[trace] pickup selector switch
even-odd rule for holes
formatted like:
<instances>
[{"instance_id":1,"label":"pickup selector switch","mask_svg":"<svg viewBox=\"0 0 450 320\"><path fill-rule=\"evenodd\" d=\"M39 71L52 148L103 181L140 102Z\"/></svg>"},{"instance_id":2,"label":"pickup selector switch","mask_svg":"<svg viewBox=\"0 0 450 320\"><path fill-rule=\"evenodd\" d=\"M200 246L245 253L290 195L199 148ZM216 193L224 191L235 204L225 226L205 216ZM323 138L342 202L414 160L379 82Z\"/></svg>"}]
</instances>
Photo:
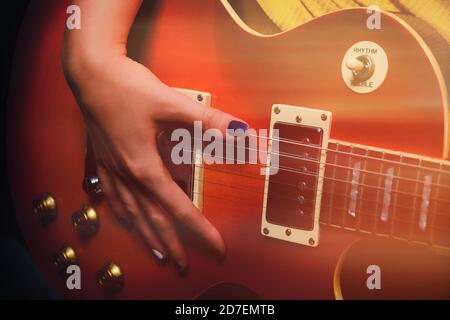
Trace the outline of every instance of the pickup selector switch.
<instances>
[{"instance_id":1,"label":"pickup selector switch","mask_svg":"<svg viewBox=\"0 0 450 320\"><path fill-rule=\"evenodd\" d=\"M388 61L387 56L383 49L376 43L368 41L361 41L350 47L343 58L341 68L342 77L346 86L355 92L362 94L366 94L374 91L381 86L387 76L388 68Z\"/></svg>"}]
</instances>

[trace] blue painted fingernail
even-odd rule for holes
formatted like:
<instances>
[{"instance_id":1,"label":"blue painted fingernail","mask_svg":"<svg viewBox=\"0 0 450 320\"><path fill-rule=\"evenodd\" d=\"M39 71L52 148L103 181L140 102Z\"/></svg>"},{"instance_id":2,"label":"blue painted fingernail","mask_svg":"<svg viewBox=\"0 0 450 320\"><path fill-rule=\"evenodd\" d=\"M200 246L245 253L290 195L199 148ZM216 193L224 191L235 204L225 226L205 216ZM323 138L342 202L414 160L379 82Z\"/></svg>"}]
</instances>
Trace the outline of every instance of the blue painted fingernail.
<instances>
[{"instance_id":1,"label":"blue painted fingernail","mask_svg":"<svg viewBox=\"0 0 450 320\"><path fill-rule=\"evenodd\" d=\"M248 125L246 123L236 120L231 120L229 124L227 129L232 130L239 130L239 129L244 131L244 132L248 129Z\"/></svg>"},{"instance_id":2,"label":"blue painted fingernail","mask_svg":"<svg viewBox=\"0 0 450 320\"><path fill-rule=\"evenodd\" d=\"M229 136L238 137L242 137L248 129L248 125L246 123L236 120L232 120L229 124L227 129L227 133Z\"/></svg>"}]
</instances>

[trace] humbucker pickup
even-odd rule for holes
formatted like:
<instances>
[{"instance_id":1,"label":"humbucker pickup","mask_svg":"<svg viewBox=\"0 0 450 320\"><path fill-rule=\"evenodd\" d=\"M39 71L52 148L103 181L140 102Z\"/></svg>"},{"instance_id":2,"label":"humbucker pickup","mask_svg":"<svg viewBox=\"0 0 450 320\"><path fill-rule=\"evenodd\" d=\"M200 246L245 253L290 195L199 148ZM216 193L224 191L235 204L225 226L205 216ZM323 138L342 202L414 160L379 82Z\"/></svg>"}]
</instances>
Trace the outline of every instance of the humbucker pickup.
<instances>
[{"instance_id":1,"label":"humbucker pickup","mask_svg":"<svg viewBox=\"0 0 450 320\"><path fill-rule=\"evenodd\" d=\"M268 170L265 179L264 200L262 212L262 222L261 231L262 235L310 246L317 246L319 242L319 222L321 202L321 198L326 158L326 148L328 144L331 120L331 113L326 111L278 104L272 107L268 148L269 154L267 166L272 173ZM277 170L273 169L276 164Z\"/></svg>"}]
</instances>

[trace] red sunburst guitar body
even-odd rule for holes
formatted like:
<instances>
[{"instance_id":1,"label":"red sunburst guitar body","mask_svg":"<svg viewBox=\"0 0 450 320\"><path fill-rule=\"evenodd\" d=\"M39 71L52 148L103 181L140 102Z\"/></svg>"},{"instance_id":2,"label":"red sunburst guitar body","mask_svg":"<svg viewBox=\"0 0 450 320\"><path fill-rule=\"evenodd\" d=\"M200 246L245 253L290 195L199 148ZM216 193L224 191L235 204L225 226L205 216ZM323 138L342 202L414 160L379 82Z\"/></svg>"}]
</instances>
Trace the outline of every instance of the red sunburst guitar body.
<instances>
[{"instance_id":1,"label":"red sunburst guitar body","mask_svg":"<svg viewBox=\"0 0 450 320\"><path fill-rule=\"evenodd\" d=\"M264 182L260 179L247 179L213 170L204 170L203 212L222 234L227 245L227 257L221 264L210 258L195 241L187 238L190 272L181 278L170 265L159 265L136 236L116 222L103 202L94 203L101 223L97 234L87 240L81 239L71 224L71 215L90 200L81 187L84 171L84 151L85 137L83 120L74 97L65 81L60 61L60 52L68 1L32 1L25 20L17 48L10 98L8 139L9 176L17 217L32 256L53 285L67 298L105 298L104 291L97 281L97 272L107 260L119 264L124 276L124 286L116 298L161 299L189 299L199 297L248 297L300 299L450 297L450 264L448 256L431 245L410 244L387 237L382 238L321 224L319 246L310 247L263 236L261 230ZM443 172L442 184L449 185L448 164L438 161L448 154L448 97L443 75L433 55L423 40L401 19L386 13L381 13L382 29L370 31L366 26L367 14L364 9L348 9L325 15L289 31L271 36L262 36L247 30L230 7L216 1L172 1L164 1L152 10L145 3L129 37L129 55L147 67L169 86L207 92L213 96L212 105L246 120L255 128L268 128L273 104L277 103L328 110L333 113L331 138L364 145L435 158ZM367 94L355 93L344 83L341 72L342 61L348 49L359 41L371 41L383 48L389 62L386 78L379 88ZM76 251L82 274L82 290L69 291L53 263L53 254L66 243ZM31 203L44 192L49 192L57 200L58 216L50 225L42 226L33 212ZM366 285L368 265L380 265L382 272L382 290L368 290ZM439 225L449 229L450 206L445 204L440 210L444 217ZM235 165L226 170L252 172L251 166ZM238 190L236 185L261 192L255 193Z\"/></svg>"}]
</instances>

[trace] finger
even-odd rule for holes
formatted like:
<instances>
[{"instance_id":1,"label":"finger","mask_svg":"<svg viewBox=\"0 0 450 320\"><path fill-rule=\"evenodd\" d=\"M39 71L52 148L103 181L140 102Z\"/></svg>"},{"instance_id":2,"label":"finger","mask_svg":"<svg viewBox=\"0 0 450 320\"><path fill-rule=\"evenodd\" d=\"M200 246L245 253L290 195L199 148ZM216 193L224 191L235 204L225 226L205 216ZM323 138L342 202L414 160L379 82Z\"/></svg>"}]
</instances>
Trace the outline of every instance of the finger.
<instances>
[{"instance_id":1,"label":"finger","mask_svg":"<svg viewBox=\"0 0 450 320\"><path fill-rule=\"evenodd\" d=\"M97 166L97 171L99 178L102 184L103 192L106 201L111 211L114 215L119 221L120 223L128 228L132 225L128 215L126 211L122 209L122 205L119 200L119 197L113 185L112 179L109 176L109 175L103 167Z\"/></svg>"},{"instance_id":2,"label":"finger","mask_svg":"<svg viewBox=\"0 0 450 320\"><path fill-rule=\"evenodd\" d=\"M164 260L166 256L164 247L152 228L147 222L145 218L145 214L139 204L134 195L130 191L128 187L118 178L112 178L113 185L119 198L119 204L124 211L130 216L132 217L133 223L144 242L158 260ZM135 191L134 193L138 195Z\"/></svg>"},{"instance_id":3,"label":"finger","mask_svg":"<svg viewBox=\"0 0 450 320\"><path fill-rule=\"evenodd\" d=\"M161 261L165 260L166 258L165 250L162 250L163 246L158 238L153 231L151 227L148 223L144 217L140 216L136 218L135 224L140 236L156 258Z\"/></svg>"},{"instance_id":4,"label":"finger","mask_svg":"<svg viewBox=\"0 0 450 320\"><path fill-rule=\"evenodd\" d=\"M146 214L147 219L159 237L164 246L176 265L179 272L184 274L187 270L188 264L184 248L179 238L174 224L171 218L167 216L161 207L160 207L146 196L142 194L142 198L139 197L143 210Z\"/></svg>"},{"instance_id":5,"label":"finger","mask_svg":"<svg viewBox=\"0 0 450 320\"><path fill-rule=\"evenodd\" d=\"M223 134L227 134L227 130L241 130L245 132L248 128L248 124L243 120L217 109L211 107L207 107L200 103L195 101L183 94L169 88L172 92L167 95L169 101L165 103L166 107L162 111L158 117L161 120L166 120L179 121L191 124L195 121L201 121L203 129L219 129Z\"/></svg>"},{"instance_id":6,"label":"finger","mask_svg":"<svg viewBox=\"0 0 450 320\"><path fill-rule=\"evenodd\" d=\"M152 158L154 162L150 171L148 167L143 167L134 172L137 180L149 191L155 196L157 201L171 214L179 221L200 236L206 243L210 247L214 250L222 257L225 253L225 244L220 234L217 230L201 213L194 205L191 200L172 179L167 171L158 155L153 151L154 156Z\"/></svg>"},{"instance_id":7,"label":"finger","mask_svg":"<svg viewBox=\"0 0 450 320\"><path fill-rule=\"evenodd\" d=\"M152 230L154 230L157 235L159 241L174 261L180 273L184 273L187 269L187 264L188 266L186 255L182 244L177 234L173 221L164 213L162 208L155 204L147 192L142 192L142 188L141 190L134 190L136 204L142 214L139 216L137 224L141 230L142 235L153 238L153 234L148 233L148 228L144 228L143 221L151 226ZM127 192L125 186L119 179L116 184L119 191Z\"/></svg>"}]
</instances>

